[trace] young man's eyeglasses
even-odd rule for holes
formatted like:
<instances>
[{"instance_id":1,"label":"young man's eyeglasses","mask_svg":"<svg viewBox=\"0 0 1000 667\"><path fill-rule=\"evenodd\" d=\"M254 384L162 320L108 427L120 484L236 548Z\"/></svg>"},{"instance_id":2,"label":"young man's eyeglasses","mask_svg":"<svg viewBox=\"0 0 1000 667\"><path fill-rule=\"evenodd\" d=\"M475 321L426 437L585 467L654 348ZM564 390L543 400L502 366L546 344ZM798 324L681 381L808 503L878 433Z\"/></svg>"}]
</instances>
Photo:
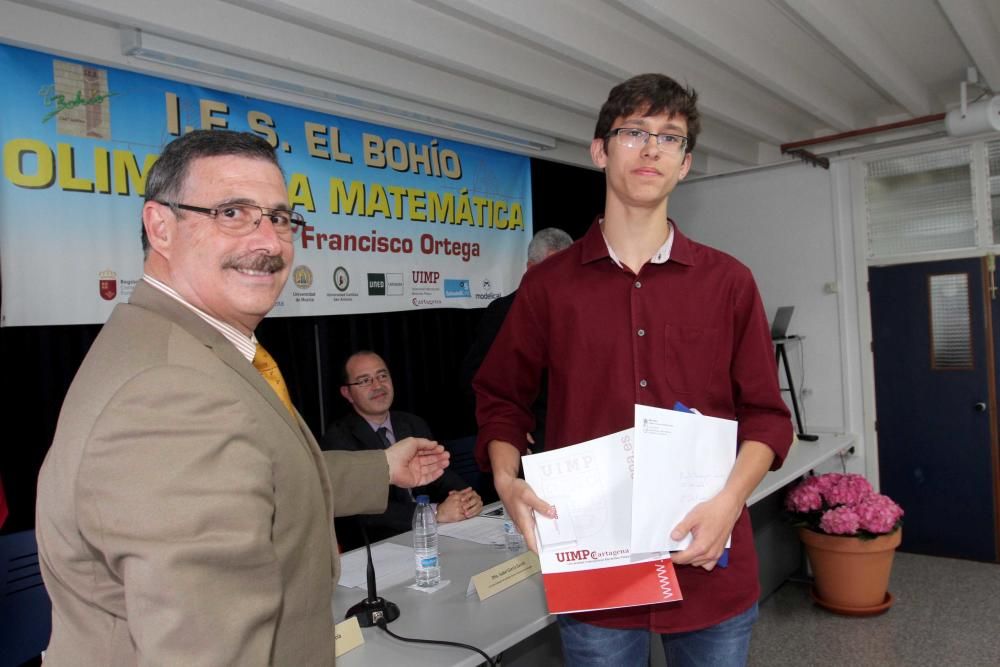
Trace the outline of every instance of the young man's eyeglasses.
<instances>
[{"instance_id":1,"label":"young man's eyeglasses","mask_svg":"<svg viewBox=\"0 0 1000 667\"><path fill-rule=\"evenodd\" d=\"M355 381L345 383L345 386L353 386L368 387L377 382L380 384L386 384L390 382L391 378L388 371L379 371L374 374L374 376L366 375L358 377Z\"/></svg>"},{"instance_id":2,"label":"young man's eyeglasses","mask_svg":"<svg viewBox=\"0 0 1000 667\"><path fill-rule=\"evenodd\" d=\"M238 203L222 205L216 208L207 208L172 202L158 201L161 205L202 214L213 218L222 230L234 236L241 236L249 234L258 227L263 217L267 216L277 236L283 240L290 241L297 237L306 221L300 213L288 210L270 209L251 204Z\"/></svg>"},{"instance_id":3,"label":"young man's eyeglasses","mask_svg":"<svg viewBox=\"0 0 1000 667\"><path fill-rule=\"evenodd\" d=\"M680 135L662 133L658 134L637 128L622 127L614 129L609 132L608 137L616 136L619 144L627 148L634 148L646 144L650 137L656 137L656 145L659 151L671 155L678 155L684 153L688 143L688 138Z\"/></svg>"}]
</instances>

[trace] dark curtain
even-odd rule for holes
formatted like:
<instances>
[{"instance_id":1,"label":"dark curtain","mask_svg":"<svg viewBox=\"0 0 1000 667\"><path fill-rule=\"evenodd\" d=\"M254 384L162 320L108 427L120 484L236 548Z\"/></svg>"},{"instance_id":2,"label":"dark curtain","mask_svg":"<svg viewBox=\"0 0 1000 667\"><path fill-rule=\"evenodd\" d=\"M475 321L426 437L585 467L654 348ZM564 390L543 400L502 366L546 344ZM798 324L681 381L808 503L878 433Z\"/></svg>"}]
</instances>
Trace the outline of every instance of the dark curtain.
<instances>
[{"instance_id":1,"label":"dark curtain","mask_svg":"<svg viewBox=\"0 0 1000 667\"><path fill-rule=\"evenodd\" d=\"M37 474L54 434L58 416L64 397L79 366L100 330L100 325L82 325L78 326L8 327L0 329L0 353L6 362L6 390L2 399L5 433L0 451L0 470L10 514L2 529L4 533L30 529L34 527L34 499Z\"/></svg>"},{"instance_id":2,"label":"dark curtain","mask_svg":"<svg viewBox=\"0 0 1000 667\"><path fill-rule=\"evenodd\" d=\"M482 310L438 309L399 313L265 319L255 333L280 364L295 403L318 438L328 423L349 409L339 393L340 369L346 356L357 349L371 349L384 357L392 373L396 394L394 407L424 416L440 441L475 434L474 412L468 387L461 386L460 371L462 360L474 336ZM38 472L54 434L60 407L76 371L101 328L99 324L78 326L0 327L0 348L8 368L3 409L7 433L0 449L0 469L11 515L0 531L4 533L34 528L35 485ZM603 210L604 178L602 173L535 159L531 160L533 229L560 227L579 239L596 215Z\"/></svg>"}]
</instances>

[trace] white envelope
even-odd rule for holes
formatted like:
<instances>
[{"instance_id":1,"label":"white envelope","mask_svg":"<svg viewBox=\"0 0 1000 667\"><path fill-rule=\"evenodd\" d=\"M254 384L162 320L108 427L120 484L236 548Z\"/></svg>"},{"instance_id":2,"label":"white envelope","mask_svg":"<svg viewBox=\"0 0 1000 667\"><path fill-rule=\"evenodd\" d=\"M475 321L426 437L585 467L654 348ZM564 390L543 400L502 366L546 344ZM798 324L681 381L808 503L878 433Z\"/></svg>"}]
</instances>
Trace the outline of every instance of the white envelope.
<instances>
[{"instance_id":1,"label":"white envelope","mask_svg":"<svg viewBox=\"0 0 1000 667\"><path fill-rule=\"evenodd\" d=\"M679 411L635 405L635 467L633 503L631 518L631 550L634 555L649 552L682 550L691 544L690 534L680 541L670 539L670 532L695 505L713 497L723 488L735 462L737 446L737 425L735 421Z\"/></svg>"}]
</instances>

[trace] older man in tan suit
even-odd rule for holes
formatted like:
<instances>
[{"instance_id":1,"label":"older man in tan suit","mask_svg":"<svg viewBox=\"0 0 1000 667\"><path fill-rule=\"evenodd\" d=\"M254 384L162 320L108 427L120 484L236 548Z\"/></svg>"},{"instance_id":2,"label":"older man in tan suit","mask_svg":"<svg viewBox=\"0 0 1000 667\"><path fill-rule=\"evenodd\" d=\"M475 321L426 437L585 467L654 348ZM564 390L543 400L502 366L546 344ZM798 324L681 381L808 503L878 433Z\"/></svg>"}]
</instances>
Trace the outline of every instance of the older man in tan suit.
<instances>
[{"instance_id":1,"label":"older man in tan suit","mask_svg":"<svg viewBox=\"0 0 1000 667\"><path fill-rule=\"evenodd\" d=\"M335 661L331 598L339 568L332 516L384 511L389 483L409 487L435 480L447 463L447 454L432 441L410 438L379 452L322 452L292 405L278 368L252 335L255 327L272 307L287 278L301 216L290 210L283 178L271 146L255 135L226 132L194 132L170 143L150 173L143 212L144 276L127 305L118 306L89 352L65 400L54 441L38 480L37 531L43 576L53 603L53 628L46 665L330 665Z\"/></svg>"}]
</instances>

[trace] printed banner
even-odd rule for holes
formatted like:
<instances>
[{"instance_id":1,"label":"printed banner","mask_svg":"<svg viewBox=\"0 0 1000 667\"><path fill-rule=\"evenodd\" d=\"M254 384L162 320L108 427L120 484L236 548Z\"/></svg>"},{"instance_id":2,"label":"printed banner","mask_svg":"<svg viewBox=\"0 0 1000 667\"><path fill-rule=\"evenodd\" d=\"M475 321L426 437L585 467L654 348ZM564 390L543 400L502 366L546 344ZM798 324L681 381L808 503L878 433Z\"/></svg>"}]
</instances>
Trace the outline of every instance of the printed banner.
<instances>
[{"instance_id":1,"label":"printed banner","mask_svg":"<svg viewBox=\"0 0 1000 667\"><path fill-rule=\"evenodd\" d=\"M141 275L140 216L146 176L164 144L190 130L222 128L255 132L276 147L287 179L290 203L306 217L307 225L296 243L293 270L272 315L285 316L367 313L441 307L475 308L515 289L522 273L532 229L529 161L526 157L125 71L83 63L0 44L0 75L6 87L0 105L0 142L3 148L3 178L0 184L0 262L3 296L0 326L103 323L116 303L126 301Z\"/></svg>"}]
</instances>

